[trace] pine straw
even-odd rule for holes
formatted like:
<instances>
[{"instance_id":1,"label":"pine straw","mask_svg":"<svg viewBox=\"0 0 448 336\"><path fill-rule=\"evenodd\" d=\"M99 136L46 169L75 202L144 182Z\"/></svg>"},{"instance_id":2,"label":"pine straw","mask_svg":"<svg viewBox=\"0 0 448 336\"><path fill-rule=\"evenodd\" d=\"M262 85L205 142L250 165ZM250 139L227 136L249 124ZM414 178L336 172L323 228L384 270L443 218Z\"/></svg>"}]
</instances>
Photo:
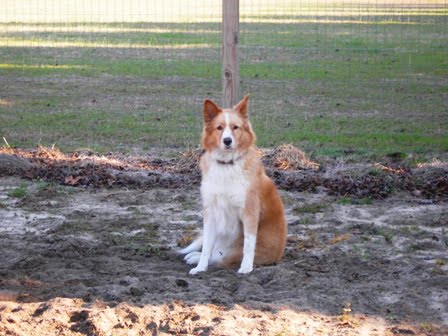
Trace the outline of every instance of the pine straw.
<instances>
[{"instance_id":1,"label":"pine straw","mask_svg":"<svg viewBox=\"0 0 448 336\"><path fill-rule=\"evenodd\" d=\"M443 162L435 159L431 162L425 163L419 163L417 164L417 168L431 168L429 167L436 168L443 168L448 169L448 162Z\"/></svg>"},{"instance_id":2,"label":"pine straw","mask_svg":"<svg viewBox=\"0 0 448 336\"><path fill-rule=\"evenodd\" d=\"M123 186L130 187L144 187L180 188L200 184L201 175L198 165L203 151L199 148L184 153L175 158L164 158L147 156L139 157L114 154L99 156L83 151L65 154L55 148L40 147L35 150L27 150L2 147L0 153L4 157L0 162L7 164L18 159L23 160L23 169L0 169L0 175L15 175L31 179L41 179L74 186L101 187ZM368 197L378 199L387 198L394 190L408 191L414 195L432 199L448 199L448 165L442 161L411 168L397 164L393 166L377 164L371 166L374 170L337 171L330 174L316 163L308 159L302 151L290 145L284 145L264 152L263 161L268 175L273 178L279 188L287 190L316 192L323 191L333 195L361 198Z\"/></svg>"},{"instance_id":3,"label":"pine straw","mask_svg":"<svg viewBox=\"0 0 448 336\"><path fill-rule=\"evenodd\" d=\"M316 170L320 169L319 164L309 159L303 151L296 147L290 144L284 144L279 146L268 152L264 155L266 162L271 164L272 166L281 170Z\"/></svg>"}]
</instances>

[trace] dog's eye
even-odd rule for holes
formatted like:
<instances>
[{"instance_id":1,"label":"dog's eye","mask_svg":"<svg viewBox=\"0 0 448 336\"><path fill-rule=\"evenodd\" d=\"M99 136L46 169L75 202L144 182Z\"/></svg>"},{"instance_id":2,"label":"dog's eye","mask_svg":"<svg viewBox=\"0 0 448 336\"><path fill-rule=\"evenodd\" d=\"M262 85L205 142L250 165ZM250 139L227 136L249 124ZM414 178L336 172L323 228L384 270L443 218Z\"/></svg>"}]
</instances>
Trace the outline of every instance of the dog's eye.
<instances>
[{"instance_id":1,"label":"dog's eye","mask_svg":"<svg viewBox=\"0 0 448 336\"><path fill-rule=\"evenodd\" d=\"M217 129L218 130L222 130L223 129L222 126L218 126Z\"/></svg>"},{"instance_id":2,"label":"dog's eye","mask_svg":"<svg viewBox=\"0 0 448 336\"><path fill-rule=\"evenodd\" d=\"M235 130L237 130L239 128L236 124L233 128Z\"/></svg>"}]
</instances>

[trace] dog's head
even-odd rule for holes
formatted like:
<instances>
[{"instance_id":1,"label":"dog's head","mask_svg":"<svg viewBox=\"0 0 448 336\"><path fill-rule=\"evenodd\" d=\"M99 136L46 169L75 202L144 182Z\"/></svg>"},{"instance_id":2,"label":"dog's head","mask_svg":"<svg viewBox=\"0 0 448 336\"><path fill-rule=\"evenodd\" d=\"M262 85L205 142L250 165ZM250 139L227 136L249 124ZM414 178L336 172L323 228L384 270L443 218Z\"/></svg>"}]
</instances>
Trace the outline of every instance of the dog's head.
<instances>
[{"instance_id":1,"label":"dog's head","mask_svg":"<svg viewBox=\"0 0 448 336\"><path fill-rule=\"evenodd\" d=\"M255 136L248 118L249 95L246 95L241 101L232 108L228 109L223 109L210 100L205 100L203 113L204 119L204 127L202 137L202 145L205 150L213 153L218 157L222 157L223 160L231 160L242 154L255 143Z\"/></svg>"}]
</instances>

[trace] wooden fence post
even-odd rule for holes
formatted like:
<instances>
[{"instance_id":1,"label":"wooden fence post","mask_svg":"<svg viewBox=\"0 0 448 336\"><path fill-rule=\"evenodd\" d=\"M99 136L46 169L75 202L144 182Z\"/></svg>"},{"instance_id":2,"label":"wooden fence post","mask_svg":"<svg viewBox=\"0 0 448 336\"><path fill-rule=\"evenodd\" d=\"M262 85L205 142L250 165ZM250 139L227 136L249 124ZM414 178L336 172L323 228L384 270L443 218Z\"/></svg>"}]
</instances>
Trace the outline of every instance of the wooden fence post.
<instances>
[{"instance_id":1,"label":"wooden fence post","mask_svg":"<svg viewBox=\"0 0 448 336\"><path fill-rule=\"evenodd\" d=\"M239 64L238 55L239 33L239 0L222 0L222 72L223 94L223 108L229 108L233 106L237 103L239 96Z\"/></svg>"}]
</instances>

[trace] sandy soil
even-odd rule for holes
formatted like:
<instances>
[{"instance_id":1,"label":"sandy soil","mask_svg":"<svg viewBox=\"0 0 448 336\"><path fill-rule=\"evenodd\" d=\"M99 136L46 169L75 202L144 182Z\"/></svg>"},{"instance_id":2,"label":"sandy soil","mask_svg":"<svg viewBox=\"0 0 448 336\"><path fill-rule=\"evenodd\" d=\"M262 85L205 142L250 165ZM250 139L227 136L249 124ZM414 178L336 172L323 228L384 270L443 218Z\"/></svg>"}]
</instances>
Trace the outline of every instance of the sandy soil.
<instances>
[{"instance_id":1,"label":"sandy soil","mask_svg":"<svg viewBox=\"0 0 448 336\"><path fill-rule=\"evenodd\" d=\"M436 202L399 193L384 200L362 205L343 202L324 193L282 192L289 223L289 241L285 258L279 265L256 268L250 275L240 276L233 270L210 269L207 273L196 276L188 276L189 268L176 253L178 248L196 234L202 225L198 188L174 189L84 189L6 177L0 180L0 335L156 335L181 334L206 335L448 335L448 203ZM13 197L13 191L21 184L26 191L23 198Z\"/></svg>"}]
</instances>

